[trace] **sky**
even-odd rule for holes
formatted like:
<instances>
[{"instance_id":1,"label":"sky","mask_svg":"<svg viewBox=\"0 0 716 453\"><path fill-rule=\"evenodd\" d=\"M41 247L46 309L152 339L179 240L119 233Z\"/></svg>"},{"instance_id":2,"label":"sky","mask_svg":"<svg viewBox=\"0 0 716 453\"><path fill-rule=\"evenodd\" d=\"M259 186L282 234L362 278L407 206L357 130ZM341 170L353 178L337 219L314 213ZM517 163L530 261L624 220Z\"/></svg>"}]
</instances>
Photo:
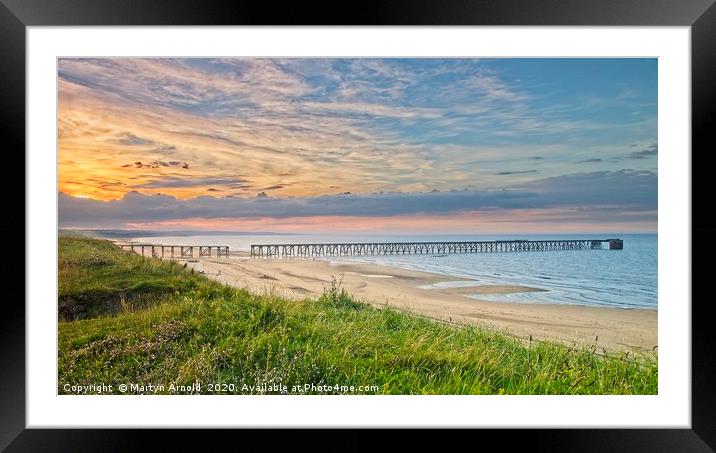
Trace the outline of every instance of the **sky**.
<instances>
[{"instance_id":1,"label":"sky","mask_svg":"<svg viewBox=\"0 0 716 453\"><path fill-rule=\"evenodd\" d=\"M63 58L58 60L58 183L59 227L68 228L178 229L271 232L439 232L462 233L555 232L655 232L657 228L657 59L255 59L243 58L215 59Z\"/></svg>"}]
</instances>

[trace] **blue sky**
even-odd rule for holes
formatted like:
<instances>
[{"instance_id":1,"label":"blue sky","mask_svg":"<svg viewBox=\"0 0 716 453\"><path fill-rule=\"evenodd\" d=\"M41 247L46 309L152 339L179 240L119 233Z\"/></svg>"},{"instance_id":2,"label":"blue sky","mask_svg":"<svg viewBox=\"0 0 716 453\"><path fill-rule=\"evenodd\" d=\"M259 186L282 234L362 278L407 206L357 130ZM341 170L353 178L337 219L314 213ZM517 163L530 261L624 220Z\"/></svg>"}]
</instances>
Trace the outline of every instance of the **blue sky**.
<instances>
[{"instance_id":1,"label":"blue sky","mask_svg":"<svg viewBox=\"0 0 716 453\"><path fill-rule=\"evenodd\" d=\"M60 219L66 226L108 225L108 221L82 214L94 203L113 226L152 225L148 222L172 222L174 228L184 223L248 227L258 218L250 203L273 202L268 219L300 214L302 206L311 206L312 225L327 216L361 217L350 222L376 222L377 213L370 209L379 203L381 217L422 216L420 226L438 221L430 215L461 218L467 229L478 228L492 216L521 218L520 228L550 229L547 219L564 224L579 207L580 228L656 229L657 135L657 59L60 59L59 64L59 161ZM354 216L337 209L328 200L349 195ZM582 193L583 200L558 194L574 190L576 180L591 185L591 191ZM181 207L157 217L157 199L172 199ZM128 195L146 202L131 213L119 207ZM529 226L529 209L534 209L535 225ZM583 218L584 205L590 206L591 218ZM626 195L633 189L640 197ZM438 198L427 194L448 193Z\"/></svg>"}]
</instances>

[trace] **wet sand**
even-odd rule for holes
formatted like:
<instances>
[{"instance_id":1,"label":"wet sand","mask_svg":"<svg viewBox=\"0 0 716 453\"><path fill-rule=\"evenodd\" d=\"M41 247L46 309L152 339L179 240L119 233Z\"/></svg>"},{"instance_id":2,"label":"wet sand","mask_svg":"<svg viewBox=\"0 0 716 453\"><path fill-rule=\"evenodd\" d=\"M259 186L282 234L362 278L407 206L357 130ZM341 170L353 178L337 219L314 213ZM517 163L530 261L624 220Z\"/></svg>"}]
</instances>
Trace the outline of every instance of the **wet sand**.
<instances>
[{"instance_id":1,"label":"wet sand","mask_svg":"<svg viewBox=\"0 0 716 453\"><path fill-rule=\"evenodd\" d=\"M446 322L487 326L524 339L545 340L577 345L588 344L607 351L630 350L653 350L657 344L657 310L586 307L570 305L499 302L480 300L478 295L504 294L542 290L523 286L489 285L462 287L433 287L436 283L469 281L426 272L407 270L373 264L336 264L321 260L256 260L241 254L228 259L206 259L191 261L187 264L212 279L257 293L269 293L292 299L301 299L320 295L333 277L342 278L342 286L356 298L376 306L388 306L409 311Z\"/></svg>"}]
</instances>

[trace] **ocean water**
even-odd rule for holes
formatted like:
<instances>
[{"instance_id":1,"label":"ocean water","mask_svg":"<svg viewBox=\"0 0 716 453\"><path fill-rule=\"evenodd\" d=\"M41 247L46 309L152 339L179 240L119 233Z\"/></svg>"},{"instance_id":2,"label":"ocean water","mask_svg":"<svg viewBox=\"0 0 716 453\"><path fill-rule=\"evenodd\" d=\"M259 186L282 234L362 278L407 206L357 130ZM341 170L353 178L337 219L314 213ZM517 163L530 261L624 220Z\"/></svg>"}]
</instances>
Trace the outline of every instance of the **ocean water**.
<instances>
[{"instance_id":1,"label":"ocean water","mask_svg":"<svg viewBox=\"0 0 716 453\"><path fill-rule=\"evenodd\" d=\"M617 237L624 240L624 250L589 250L477 253L437 255L400 255L349 257L326 257L333 262L374 263L407 269L431 272L451 277L466 278L467 282L439 282L433 287L495 285L520 285L542 289L546 291L497 295L480 295L479 299L524 303L550 303L625 308L656 308L658 283L657 264L657 234L624 234L596 235L572 234L568 235L403 235L337 236L315 235L225 235L134 238L138 241L157 244L192 245L229 245L231 250L249 251L251 244L360 242L506 240L517 239L537 240L560 239L583 239Z\"/></svg>"}]
</instances>

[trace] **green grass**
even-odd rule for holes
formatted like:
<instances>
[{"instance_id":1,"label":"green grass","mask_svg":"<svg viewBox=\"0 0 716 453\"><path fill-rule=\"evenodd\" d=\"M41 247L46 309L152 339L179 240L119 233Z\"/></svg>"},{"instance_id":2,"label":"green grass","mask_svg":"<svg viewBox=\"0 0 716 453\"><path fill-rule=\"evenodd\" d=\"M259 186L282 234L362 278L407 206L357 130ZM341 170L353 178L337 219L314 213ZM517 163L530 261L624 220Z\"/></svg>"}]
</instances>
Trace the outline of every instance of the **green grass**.
<instances>
[{"instance_id":1,"label":"green grass","mask_svg":"<svg viewBox=\"0 0 716 453\"><path fill-rule=\"evenodd\" d=\"M94 318L59 322L59 393L74 393L64 385L113 384L112 393L119 393L118 384L164 385L157 393L174 393L170 385L185 386L201 382L199 393L210 393L209 384L219 384L222 393L326 393L305 385L378 386L364 393L399 394L656 394L658 377L656 355L633 356L624 354L602 356L591 349L536 342L528 345L505 334L481 328L452 326L388 308L377 309L353 300L335 281L319 299L294 302L271 296L261 296L213 282L174 263L155 260L124 252L106 241L60 237L59 258L60 299L102 294L99 300L131 294L138 300L152 300L152 304L122 306L112 313L97 310ZM152 393L146 389L130 389L127 393ZM186 388L175 393L195 393L196 387Z\"/></svg>"},{"instance_id":2,"label":"green grass","mask_svg":"<svg viewBox=\"0 0 716 453\"><path fill-rule=\"evenodd\" d=\"M73 237L60 237L58 252L58 295L61 319L65 320L92 317L107 314L115 314L123 310L149 307L165 300L168 296L178 294L190 294L206 282L196 274L181 271L183 265L173 262L148 259L143 259L138 255L126 253L107 241Z\"/></svg>"}]
</instances>

